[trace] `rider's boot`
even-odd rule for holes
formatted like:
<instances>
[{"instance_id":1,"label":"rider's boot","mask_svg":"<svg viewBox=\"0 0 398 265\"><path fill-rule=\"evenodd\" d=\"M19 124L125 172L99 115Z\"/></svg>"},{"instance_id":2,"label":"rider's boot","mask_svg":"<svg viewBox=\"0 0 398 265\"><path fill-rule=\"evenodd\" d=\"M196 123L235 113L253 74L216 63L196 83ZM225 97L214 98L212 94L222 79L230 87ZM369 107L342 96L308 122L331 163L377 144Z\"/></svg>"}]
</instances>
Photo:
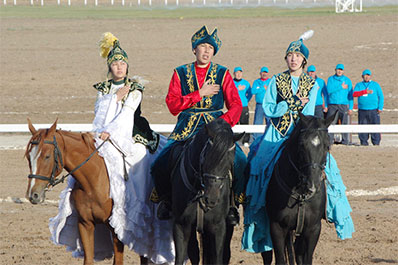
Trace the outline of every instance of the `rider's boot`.
<instances>
[{"instance_id":1,"label":"rider's boot","mask_svg":"<svg viewBox=\"0 0 398 265\"><path fill-rule=\"evenodd\" d=\"M227 217L227 221L229 225L233 225L234 226L238 224L239 224L240 218L238 210L239 209L235 206L231 206L233 207L230 207Z\"/></svg>"},{"instance_id":2,"label":"rider's boot","mask_svg":"<svg viewBox=\"0 0 398 265\"><path fill-rule=\"evenodd\" d=\"M171 206L171 202L168 200L161 200L159 203L157 210L157 216L159 220L168 220L172 218L172 215L171 210L172 210Z\"/></svg>"}]
</instances>

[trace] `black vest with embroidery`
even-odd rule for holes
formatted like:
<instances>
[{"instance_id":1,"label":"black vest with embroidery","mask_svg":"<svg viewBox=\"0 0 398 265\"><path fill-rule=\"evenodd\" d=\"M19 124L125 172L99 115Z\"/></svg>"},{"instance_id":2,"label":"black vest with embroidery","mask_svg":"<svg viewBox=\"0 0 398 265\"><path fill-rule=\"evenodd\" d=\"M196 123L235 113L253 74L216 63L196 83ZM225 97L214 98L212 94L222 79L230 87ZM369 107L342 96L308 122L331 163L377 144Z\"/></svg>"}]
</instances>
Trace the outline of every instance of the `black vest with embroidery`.
<instances>
[{"instance_id":1,"label":"black vest with embroidery","mask_svg":"<svg viewBox=\"0 0 398 265\"><path fill-rule=\"evenodd\" d=\"M154 153L157 149L159 142L160 137L158 133L154 132L150 127L149 122L145 118L141 116L141 103L140 103L134 114L134 125L132 135L134 141L142 144L146 146L150 152L150 153ZM107 81L101 82L93 85L95 89L99 91L104 95L110 93L112 83L112 79ZM144 86L135 80L126 78L124 83L130 87L129 93L135 90L144 91Z\"/></svg>"},{"instance_id":2,"label":"black vest with embroidery","mask_svg":"<svg viewBox=\"0 0 398 265\"><path fill-rule=\"evenodd\" d=\"M210 80L210 84L217 84L221 86L218 94L207 97L203 97L198 103L183 111L179 114L177 123L172 133L169 138L178 141L183 141L193 136L201 128L203 124L206 124L219 117L223 114L222 110L224 106L224 99L222 86L227 69L226 67L214 63L210 63L209 69L206 74L205 81ZM192 63L180 66L175 69L180 81L181 86L182 96L187 95L195 91L199 90L199 86L195 69L195 63Z\"/></svg>"},{"instance_id":3,"label":"black vest with embroidery","mask_svg":"<svg viewBox=\"0 0 398 265\"><path fill-rule=\"evenodd\" d=\"M292 80L289 71L287 71L277 75L275 78L277 94L276 102L277 104L282 101L286 101L288 105L288 111L283 115L281 117L271 118L271 123L274 128L278 131L281 136L285 137L293 122L295 122L298 118L298 111L302 111L303 107L299 98L295 95L293 95L291 85ZM298 94L302 97L308 97L310 91L313 87L315 83L315 80L305 73L302 73L299 78L298 89Z\"/></svg>"}]
</instances>

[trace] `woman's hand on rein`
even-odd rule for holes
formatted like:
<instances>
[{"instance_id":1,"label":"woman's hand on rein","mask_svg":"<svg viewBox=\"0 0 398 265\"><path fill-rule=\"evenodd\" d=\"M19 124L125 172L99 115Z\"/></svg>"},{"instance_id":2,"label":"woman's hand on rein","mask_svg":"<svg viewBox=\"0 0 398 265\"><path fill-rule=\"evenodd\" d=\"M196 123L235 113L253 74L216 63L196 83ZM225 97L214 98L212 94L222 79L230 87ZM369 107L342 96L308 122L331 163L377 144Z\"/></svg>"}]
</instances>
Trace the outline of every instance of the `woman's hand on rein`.
<instances>
[{"instance_id":1,"label":"woman's hand on rein","mask_svg":"<svg viewBox=\"0 0 398 265\"><path fill-rule=\"evenodd\" d=\"M125 87L121 87L116 93L117 97L117 101L119 101L123 99L128 93L130 88L129 86L123 86Z\"/></svg>"},{"instance_id":2,"label":"woman's hand on rein","mask_svg":"<svg viewBox=\"0 0 398 265\"><path fill-rule=\"evenodd\" d=\"M111 135L107 132L102 132L99 137L100 139L104 141L108 139L110 136Z\"/></svg>"}]
</instances>

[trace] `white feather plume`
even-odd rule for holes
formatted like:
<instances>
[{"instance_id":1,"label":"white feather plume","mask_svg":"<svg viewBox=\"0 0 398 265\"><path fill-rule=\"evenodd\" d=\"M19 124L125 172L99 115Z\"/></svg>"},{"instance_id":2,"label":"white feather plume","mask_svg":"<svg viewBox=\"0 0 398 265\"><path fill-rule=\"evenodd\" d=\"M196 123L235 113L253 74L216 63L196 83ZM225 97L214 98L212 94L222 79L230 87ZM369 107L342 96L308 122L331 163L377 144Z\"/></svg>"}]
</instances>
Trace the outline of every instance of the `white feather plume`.
<instances>
[{"instance_id":1,"label":"white feather plume","mask_svg":"<svg viewBox=\"0 0 398 265\"><path fill-rule=\"evenodd\" d=\"M309 39L313 36L314 32L313 30L309 30L307 31L300 36L299 39L304 40L302 41L307 40Z\"/></svg>"}]
</instances>

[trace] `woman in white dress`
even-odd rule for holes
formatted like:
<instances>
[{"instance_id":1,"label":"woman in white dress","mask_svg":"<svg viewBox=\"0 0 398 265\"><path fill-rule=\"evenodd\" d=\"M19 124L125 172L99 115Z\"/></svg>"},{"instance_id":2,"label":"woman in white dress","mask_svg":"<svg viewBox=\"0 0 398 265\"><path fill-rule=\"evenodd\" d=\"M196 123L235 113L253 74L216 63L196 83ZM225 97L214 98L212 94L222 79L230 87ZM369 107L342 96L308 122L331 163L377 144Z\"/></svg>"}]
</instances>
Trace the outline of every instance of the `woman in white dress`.
<instances>
[{"instance_id":1,"label":"woman in white dress","mask_svg":"<svg viewBox=\"0 0 398 265\"><path fill-rule=\"evenodd\" d=\"M103 141L108 140L99 150L99 155L103 157L106 165L110 182L110 196L113 201L113 208L109 221L120 241L141 256L145 257L155 264L174 263L174 245L172 239L172 229L171 222L158 220L155 213L155 206L149 199L153 187L153 183L149 172L150 166L166 142L165 138L158 135L151 130L147 121L141 116L140 105L142 100L144 87L143 83L137 76L131 79L127 78L128 70L128 57L126 53L121 47L117 38L108 32L104 34L100 43L101 55L107 59L109 80L95 84L94 88L98 91L95 107L95 117L93 123L93 130L95 137L95 144L97 148ZM55 242L63 237L56 234L64 221L60 221L61 217L66 215L60 204L60 213L52 219L50 225L55 243L67 245L62 242ZM97 237L98 231L96 231L95 254L97 260L109 255L113 252L103 244L104 240ZM69 181L68 188L61 195L61 202L69 197L65 193L73 187L74 179ZM77 245L75 249L69 245L69 249L82 253ZM107 251L111 252L105 255Z\"/></svg>"}]
</instances>

